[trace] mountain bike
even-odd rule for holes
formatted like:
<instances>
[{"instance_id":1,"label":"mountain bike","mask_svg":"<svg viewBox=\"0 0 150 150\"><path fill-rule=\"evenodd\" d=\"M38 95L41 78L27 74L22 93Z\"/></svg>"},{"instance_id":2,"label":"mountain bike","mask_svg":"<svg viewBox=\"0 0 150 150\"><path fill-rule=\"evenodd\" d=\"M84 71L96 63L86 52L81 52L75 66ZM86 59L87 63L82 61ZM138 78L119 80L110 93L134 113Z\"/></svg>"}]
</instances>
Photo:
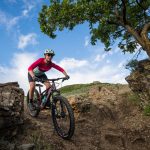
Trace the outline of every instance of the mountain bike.
<instances>
[{"instance_id":1,"label":"mountain bike","mask_svg":"<svg viewBox=\"0 0 150 150\"><path fill-rule=\"evenodd\" d=\"M57 89L56 88L56 84L55 82L59 80L62 80L62 83L65 79L64 77L62 78L58 78L45 80L51 82L51 87L47 89L42 92L41 91L42 84L37 84L36 82L36 87L38 87L38 90L35 88L34 92L33 101L34 110L31 110L29 106L28 108L29 112L32 117L37 117L41 111L46 108L50 109L54 126L55 129L58 135L64 139L69 139L73 136L75 128L75 122L73 110L67 99L61 95L60 91ZM44 107L42 110L41 108L42 101L44 97L46 97L46 101L44 103ZM27 105L28 107L29 99L29 92L28 90L27 99ZM44 80L39 79L37 82L43 82Z\"/></svg>"}]
</instances>

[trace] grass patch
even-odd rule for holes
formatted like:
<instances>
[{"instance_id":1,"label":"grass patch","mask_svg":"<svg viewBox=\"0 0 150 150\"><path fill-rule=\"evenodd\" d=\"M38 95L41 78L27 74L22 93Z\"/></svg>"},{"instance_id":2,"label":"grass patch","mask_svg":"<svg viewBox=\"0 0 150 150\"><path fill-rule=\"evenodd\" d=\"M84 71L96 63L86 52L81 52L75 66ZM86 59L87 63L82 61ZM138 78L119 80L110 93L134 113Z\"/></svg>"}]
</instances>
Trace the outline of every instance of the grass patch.
<instances>
[{"instance_id":1,"label":"grass patch","mask_svg":"<svg viewBox=\"0 0 150 150\"><path fill-rule=\"evenodd\" d=\"M75 95L82 94L86 94L92 87L97 86L104 87L108 88L106 87L111 87L113 88L117 86L117 87L121 85L122 84L114 84L106 83L95 82L91 83L85 84L80 84L68 85L63 87L59 89L61 93L65 96Z\"/></svg>"},{"instance_id":2,"label":"grass patch","mask_svg":"<svg viewBox=\"0 0 150 150\"><path fill-rule=\"evenodd\" d=\"M28 139L30 142L35 144L35 149L38 150L42 150L40 149L45 150L54 150L54 149L53 145L48 142L45 138L41 132L33 132L28 138Z\"/></svg>"},{"instance_id":3,"label":"grass patch","mask_svg":"<svg viewBox=\"0 0 150 150\"><path fill-rule=\"evenodd\" d=\"M74 95L78 94L85 93L88 91L91 86L93 86L93 84L77 84L73 85L70 85L62 87L60 90L62 94L67 96L70 95Z\"/></svg>"},{"instance_id":4,"label":"grass patch","mask_svg":"<svg viewBox=\"0 0 150 150\"><path fill-rule=\"evenodd\" d=\"M150 116L150 104L146 106L145 105L144 112L145 117L146 116Z\"/></svg>"},{"instance_id":5,"label":"grass patch","mask_svg":"<svg viewBox=\"0 0 150 150\"><path fill-rule=\"evenodd\" d=\"M131 92L129 93L128 94L128 100L134 103L135 104L140 105L141 103L140 97L135 93Z\"/></svg>"}]
</instances>

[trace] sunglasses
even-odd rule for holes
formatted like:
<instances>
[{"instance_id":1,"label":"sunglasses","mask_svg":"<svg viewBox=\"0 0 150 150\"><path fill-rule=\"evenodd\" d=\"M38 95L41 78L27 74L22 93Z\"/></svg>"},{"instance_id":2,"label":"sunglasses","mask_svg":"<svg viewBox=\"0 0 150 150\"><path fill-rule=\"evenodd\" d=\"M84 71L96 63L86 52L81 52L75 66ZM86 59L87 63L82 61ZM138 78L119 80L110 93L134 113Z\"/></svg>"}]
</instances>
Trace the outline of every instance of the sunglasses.
<instances>
[{"instance_id":1,"label":"sunglasses","mask_svg":"<svg viewBox=\"0 0 150 150\"><path fill-rule=\"evenodd\" d=\"M53 55L51 54L47 54L45 55L53 57Z\"/></svg>"}]
</instances>

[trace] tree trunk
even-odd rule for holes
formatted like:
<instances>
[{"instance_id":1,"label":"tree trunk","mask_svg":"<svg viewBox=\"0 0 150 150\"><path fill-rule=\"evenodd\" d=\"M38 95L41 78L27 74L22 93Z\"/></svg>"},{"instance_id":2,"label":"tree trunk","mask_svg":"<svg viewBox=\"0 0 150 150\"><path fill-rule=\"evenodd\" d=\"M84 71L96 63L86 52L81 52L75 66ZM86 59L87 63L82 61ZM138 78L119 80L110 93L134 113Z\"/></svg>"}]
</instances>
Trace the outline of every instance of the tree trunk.
<instances>
[{"instance_id":1,"label":"tree trunk","mask_svg":"<svg viewBox=\"0 0 150 150\"><path fill-rule=\"evenodd\" d=\"M148 34L150 30L150 22L146 24L145 24L141 33L142 41L143 39L145 47L144 48L150 58L150 40L148 36Z\"/></svg>"},{"instance_id":2,"label":"tree trunk","mask_svg":"<svg viewBox=\"0 0 150 150\"><path fill-rule=\"evenodd\" d=\"M145 50L150 59L150 47L149 47Z\"/></svg>"},{"instance_id":3,"label":"tree trunk","mask_svg":"<svg viewBox=\"0 0 150 150\"><path fill-rule=\"evenodd\" d=\"M150 59L150 40L148 36L148 34L150 30L150 22L146 24L145 24L140 35L135 31L137 30L134 30L131 26L127 25L123 25L127 30L129 33L133 35L133 36L136 40L142 47L145 52L146 50L146 52Z\"/></svg>"}]
</instances>

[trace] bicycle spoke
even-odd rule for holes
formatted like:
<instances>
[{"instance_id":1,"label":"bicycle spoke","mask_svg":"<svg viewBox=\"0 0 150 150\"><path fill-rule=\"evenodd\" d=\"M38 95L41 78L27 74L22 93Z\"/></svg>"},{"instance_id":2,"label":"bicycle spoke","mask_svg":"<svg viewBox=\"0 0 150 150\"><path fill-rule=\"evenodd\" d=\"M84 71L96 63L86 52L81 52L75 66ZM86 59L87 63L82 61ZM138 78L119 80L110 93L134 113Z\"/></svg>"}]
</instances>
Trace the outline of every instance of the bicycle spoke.
<instances>
[{"instance_id":1,"label":"bicycle spoke","mask_svg":"<svg viewBox=\"0 0 150 150\"><path fill-rule=\"evenodd\" d=\"M56 120L59 127L60 133L61 131L63 135L64 133L64 135L68 133L70 126L70 119L68 111L64 103L60 103L60 101L57 101L56 106L55 104L56 108L56 111L55 109L56 113Z\"/></svg>"}]
</instances>

